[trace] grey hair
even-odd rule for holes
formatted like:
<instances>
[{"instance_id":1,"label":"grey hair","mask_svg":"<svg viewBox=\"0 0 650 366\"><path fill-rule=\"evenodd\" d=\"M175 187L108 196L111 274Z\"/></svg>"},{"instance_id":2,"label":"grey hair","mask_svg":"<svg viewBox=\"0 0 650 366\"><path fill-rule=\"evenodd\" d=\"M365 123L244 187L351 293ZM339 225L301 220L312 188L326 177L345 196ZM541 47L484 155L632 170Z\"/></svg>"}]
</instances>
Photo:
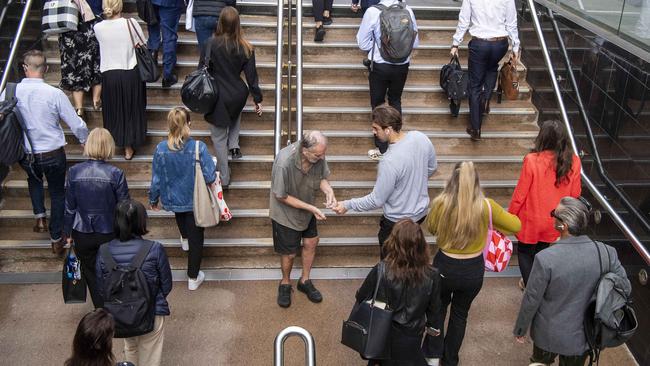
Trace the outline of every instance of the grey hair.
<instances>
[{"instance_id":1,"label":"grey hair","mask_svg":"<svg viewBox=\"0 0 650 366\"><path fill-rule=\"evenodd\" d=\"M555 210L555 216L567 226L570 234L576 236L585 234L589 223L590 211L586 205L578 199L568 196L562 198L559 204Z\"/></svg>"},{"instance_id":2,"label":"grey hair","mask_svg":"<svg viewBox=\"0 0 650 366\"><path fill-rule=\"evenodd\" d=\"M313 130L309 131L303 132L303 136L301 142L301 146L307 149L310 149L318 145L327 145L327 137L321 132L317 130Z\"/></svg>"}]
</instances>

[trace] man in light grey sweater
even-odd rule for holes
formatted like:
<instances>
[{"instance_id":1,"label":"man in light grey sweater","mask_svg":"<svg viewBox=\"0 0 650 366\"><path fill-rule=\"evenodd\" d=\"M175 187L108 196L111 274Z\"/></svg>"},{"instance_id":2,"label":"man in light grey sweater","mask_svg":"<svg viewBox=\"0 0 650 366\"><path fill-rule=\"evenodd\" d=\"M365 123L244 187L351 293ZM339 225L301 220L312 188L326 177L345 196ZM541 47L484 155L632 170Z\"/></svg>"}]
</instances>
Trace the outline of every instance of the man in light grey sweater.
<instances>
[{"instance_id":1,"label":"man in light grey sweater","mask_svg":"<svg viewBox=\"0 0 650 366\"><path fill-rule=\"evenodd\" d=\"M381 257L384 258L381 249L396 222L407 218L419 223L423 221L427 214L429 206L428 185L428 179L437 169L436 154L432 143L425 135L417 131L403 132L401 114L391 106L381 104L372 111L372 127L374 135L380 140L389 143L388 150L379 163L376 182L372 192L366 196L339 202L333 210L338 214L344 214L349 210L362 212L383 208L384 213L380 221L380 229L378 235Z\"/></svg>"}]
</instances>

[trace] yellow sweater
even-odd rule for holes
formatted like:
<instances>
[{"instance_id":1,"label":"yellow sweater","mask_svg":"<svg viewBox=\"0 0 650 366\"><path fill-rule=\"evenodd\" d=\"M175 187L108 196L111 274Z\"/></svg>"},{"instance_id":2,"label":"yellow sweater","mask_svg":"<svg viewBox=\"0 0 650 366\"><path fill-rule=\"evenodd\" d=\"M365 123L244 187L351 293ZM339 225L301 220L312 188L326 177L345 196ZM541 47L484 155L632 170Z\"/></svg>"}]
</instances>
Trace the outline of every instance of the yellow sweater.
<instances>
[{"instance_id":1,"label":"yellow sweater","mask_svg":"<svg viewBox=\"0 0 650 366\"><path fill-rule=\"evenodd\" d=\"M488 198L492 211L492 221L493 229L497 230L504 234L509 235L516 233L521 229L521 222L517 216L509 213L506 210L493 200ZM467 245L464 249L460 250L448 248L443 250L448 253L457 254L470 254L477 253L483 250L486 241L489 215L487 203L483 203L483 219L480 224L479 235ZM436 235L435 224L438 222L441 209L439 204L435 207L431 207L426 222L426 227L431 234ZM443 243L437 242L439 248L444 248L453 243Z\"/></svg>"}]
</instances>

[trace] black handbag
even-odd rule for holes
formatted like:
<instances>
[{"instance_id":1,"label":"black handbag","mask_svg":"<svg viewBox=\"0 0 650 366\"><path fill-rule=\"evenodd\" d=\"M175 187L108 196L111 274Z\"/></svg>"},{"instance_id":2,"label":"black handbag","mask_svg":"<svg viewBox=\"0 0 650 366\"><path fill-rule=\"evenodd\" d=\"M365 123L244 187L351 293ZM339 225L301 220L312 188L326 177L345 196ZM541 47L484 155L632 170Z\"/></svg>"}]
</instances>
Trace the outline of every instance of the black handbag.
<instances>
[{"instance_id":1,"label":"black handbag","mask_svg":"<svg viewBox=\"0 0 650 366\"><path fill-rule=\"evenodd\" d=\"M207 43L206 55L203 66L187 75L181 89L181 96L183 104L188 107L191 111L198 113L205 114L212 112L218 99L218 90L216 81L209 72L212 43L212 38Z\"/></svg>"},{"instance_id":2,"label":"black handbag","mask_svg":"<svg viewBox=\"0 0 650 366\"><path fill-rule=\"evenodd\" d=\"M155 13L151 0L136 0L137 15L149 26L154 26L158 24L159 20Z\"/></svg>"},{"instance_id":3,"label":"black handbag","mask_svg":"<svg viewBox=\"0 0 650 366\"><path fill-rule=\"evenodd\" d=\"M371 302L364 301L355 304L348 319L343 322L342 329L341 343L350 348L358 352L365 359L381 360L390 359L391 355L390 342L390 335L392 324L392 310L376 307L375 303L380 283L384 273L384 262L380 262L378 269L377 281Z\"/></svg>"},{"instance_id":4,"label":"black handbag","mask_svg":"<svg viewBox=\"0 0 650 366\"><path fill-rule=\"evenodd\" d=\"M135 29L132 23L132 19L126 19L130 37L132 42L137 60L137 66L140 78L144 82L154 82L158 80L160 76L156 61L148 50L142 36ZM134 32L138 38L138 42L135 41L133 34Z\"/></svg>"},{"instance_id":5,"label":"black handbag","mask_svg":"<svg viewBox=\"0 0 650 366\"><path fill-rule=\"evenodd\" d=\"M62 275L62 291L65 304L86 303L86 281L81 272L81 263L74 250L74 245L71 245L64 257Z\"/></svg>"}]
</instances>

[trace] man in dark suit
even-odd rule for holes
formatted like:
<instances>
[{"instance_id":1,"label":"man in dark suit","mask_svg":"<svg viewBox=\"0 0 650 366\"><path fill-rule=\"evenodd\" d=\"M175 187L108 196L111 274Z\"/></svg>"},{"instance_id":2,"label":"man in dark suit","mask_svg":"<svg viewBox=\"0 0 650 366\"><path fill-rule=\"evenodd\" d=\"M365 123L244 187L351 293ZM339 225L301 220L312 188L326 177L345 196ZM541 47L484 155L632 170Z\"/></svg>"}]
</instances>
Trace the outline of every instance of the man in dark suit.
<instances>
[{"instance_id":1,"label":"man in dark suit","mask_svg":"<svg viewBox=\"0 0 650 366\"><path fill-rule=\"evenodd\" d=\"M152 0L153 7L156 15L159 21L156 25L148 25L148 29L149 37L147 42L147 46L157 60L158 53L161 43L161 31L162 33L163 61L163 72L162 87L170 87L178 81L176 76L173 71L176 64L177 31L181 14L184 7L184 0Z\"/></svg>"}]
</instances>

